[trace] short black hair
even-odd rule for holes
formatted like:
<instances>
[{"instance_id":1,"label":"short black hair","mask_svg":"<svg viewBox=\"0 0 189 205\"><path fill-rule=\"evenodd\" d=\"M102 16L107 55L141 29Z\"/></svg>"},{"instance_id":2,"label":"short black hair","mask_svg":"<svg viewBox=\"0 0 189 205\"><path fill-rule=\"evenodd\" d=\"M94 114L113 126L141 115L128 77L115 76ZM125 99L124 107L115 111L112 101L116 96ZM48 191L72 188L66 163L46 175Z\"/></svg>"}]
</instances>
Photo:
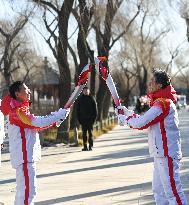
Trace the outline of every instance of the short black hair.
<instances>
[{"instance_id":1,"label":"short black hair","mask_svg":"<svg viewBox=\"0 0 189 205\"><path fill-rule=\"evenodd\" d=\"M171 84L171 78L170 76L165 70L161 69L154 69L152 72L156 83L160 84L162 85L162 89L166 87Z\"/></svg>"},{"instance_id":2,"label":"short black hair","mask_svg":"<svg viewBox=\"0 0 189 205\"><path fill-rule=\"evenodd\" d=\"M16 99L16 94L15 93L20 91L21 86L23 86L24 82L20 81L16 81L10 85L9 90L10 96L15 99Z\"/></svg>"},{"instance_id":3,"label":"short black hair","mask_svg":"<svg viewBox=\"0 0 189 205\"><path fill-rule=\"evenodd\" d=\"M82 89L90 89L88 88L90 87L86 86Z\"/></svg>"}]
</instances>

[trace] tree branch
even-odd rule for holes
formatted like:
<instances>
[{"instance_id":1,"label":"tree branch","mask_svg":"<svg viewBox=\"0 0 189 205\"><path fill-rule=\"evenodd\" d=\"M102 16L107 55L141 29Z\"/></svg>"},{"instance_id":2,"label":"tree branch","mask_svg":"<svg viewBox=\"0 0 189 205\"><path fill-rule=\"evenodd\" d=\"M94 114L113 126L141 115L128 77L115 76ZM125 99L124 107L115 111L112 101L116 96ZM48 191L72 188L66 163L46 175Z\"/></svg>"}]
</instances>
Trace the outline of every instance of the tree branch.
<instances>
[{"instance_id":1,"label":"tree branch","mask_svg":"<svg viewBox=\"0 0 189 205\"><path fill-rule=\"evenodd\" d=\"M20 68L19 63L18 66L17 66L11 70L10 71L10 75L12 73L19 68Z\"/></svg>"},{"instance_id":2,"label":"tree branch","mask_svg":"<svg viewBox=\"0 0 189 205\"><path fill-rule=\"evenodd\" d=\"M78 29L80 27L77 26L76 28L70 36L69 38L68 36L68 40L72 38L72 37Z\"/></svg>"},{"instance_id":3,"label":"tree branch","mask_svg":"<svg viewBox=\"0 0 189 205\"><path fill-rule=\"evenodd\" d=\"M141 9L141 5L140 3L137 7L138 9L136 13L130 21L126 27L126 31L125 31L126 33L129 29L131 25L136 18L139 14Z\"/></svg>"},{"instance_id":4,"label":"tree branch","mask_svg":"<svg viewBox=\"0 0 189 205\"><path fill-rule=\"evenodd\" d=\"M49 26L46 19L46 12L44 11L43 19L45 26L47 30L50 34L48 41L47 39L46 42L50 42L51 37L53 37L56 49L57 47L57 35L56 37L55 32L58 26L58 24L55 26L54 31L53 29L52 31L50 27L55 20L55 18L51 23ZM53 54L55 50L54 49L53 47ZM52 48L52 44L51 47L49 48Z\"/></svg>"},{"instance_id":5,"label":"tree branch","mask_svg":"<svg viewBox=\"0 0 189 205\"><path fill-rule=\"evenodd\" d=\"M1 70L3 68L1 68L4 58L4 53L2 57L1 56L0 65Z\"/></svg>"},{"instance_id":6,"label":"tree branch","mask_svg":"<svg viewBox=\"0 0 189 205\"><path fill-rule=\"evenodd\" d=\"M136 13L127 25L125 30L120 33L116 38L112 40L112 42L110 46L110 50L116 42L117 41L126 33L127 33L131 25L136 18L139 14L140 13L140 9L141 5L138 5L138 9Z\"/></svg>"},{"instance_id":7,"label":"tree branch","mask_svg":"<svg viewBox=\"0 0 189 205\"><path fill-rule=\"evenodd\" d=\"M54 49L50 41L50 38L46 40L47 43L52 51L55 58L56 60L58 58L56 50Z\"/></svg>"},{"instance_id":8,"label":"tree branch","mask_svg":"<svg viewBox=\"0 0 189 205\"><path fill-rule=\"evenodd\" d=\"M28 17L24 17L24 19L17 22L15 26L15 28L10 36L10 40L9 41L11 42L23 27L24 27L28 20Z\"/></svg>"},{"instance_id":9,"label":"tree branch","mask_svg":"<svg viewBox=\"0 0 189 205\"><path fill-rule=\"evenodd\" d=\"M42 0L33 0L35 3L44 5L49 7L55 11L57 13L60 11L50 2L49 2Z\"/></svg>"},{"instance_id":10,"label":"tree branch","mask_svg":"<svg viewBox=\"0 0 189 205\"><path fill-rule=\"evenodd\" d=\"M109 46L110 50L116 42L127 32L125 30L123 31L114 39L112 41L111 45Z\"/></svg>"},{"instance_id":11,"label":"tree branch","mask_svg":"<svg viewBox=\"0 0 189 205\"><path fill-rule=\"evenodd\" d=\"M20 45L20 43L18 43L11 51L10 55L9 56L9 61L8 66L9 68L12 62L12 59L16 51Z\"/></svg>"},{"instance_id":12,"label":"tree branch","mask_svg":"<svg viewBox=\"0 0 189 205\"><path fill-rule=\"evenodd\" d=\"M4 37L8 38L9 34L7 33L0 27L0 32Z\"/></svg>"},{"instance_id":13,"label":"tree branch","mask_svg":"<svg viewBox=\"0 0 189 205\"><path fill-rule=\"evenodd\" d=\"M172 78L177 76L178 73L180 73L184 76L182 77L187 77L183 75L185 74L181 71L184 69L189 67L189 63L185 64L187 65L182 66L180 67L182 68L178 67L177 66L178 70L172 77Z\"/></svg>"}]
</instances>

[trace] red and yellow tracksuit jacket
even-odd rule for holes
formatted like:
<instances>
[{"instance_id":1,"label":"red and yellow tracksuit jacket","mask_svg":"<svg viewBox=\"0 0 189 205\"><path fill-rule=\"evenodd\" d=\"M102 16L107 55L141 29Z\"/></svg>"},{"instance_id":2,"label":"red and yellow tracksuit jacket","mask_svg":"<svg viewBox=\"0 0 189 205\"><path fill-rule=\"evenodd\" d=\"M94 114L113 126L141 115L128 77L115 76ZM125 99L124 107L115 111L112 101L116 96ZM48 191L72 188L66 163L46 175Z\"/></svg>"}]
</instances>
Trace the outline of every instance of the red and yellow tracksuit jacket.
<instances>
[{"instance_id":1,"label":"red and yellow tracksuit jacket","mask_svg":"<svg viewBox=\"0 0 189 205\"><path fill-rule=\"evenodd\" d=\"M131 128L138 129L143 129L148 128L148 134L149 150L151 157L164 157L168 156L174 159L182 159L181 144L180 133L178 127L178 115L176 107L176 102L177 98L175 90L172 86L167 86L166 88L161 90L154 93L149 94L151 101L151 106L149 110L143 115L139 116L140 115L133 114L127 118L127 123Z\"/></svg>"},{"instance_id":2,"label":"red and yellow tracksuit jacket","mask_svg":"<svg viewBox=\"0 0 189 205\"><path fill-rule=\"evenodd\" d=\"M33 162L40 160L41 156L41 149L38 131L46 129L55 125L56 121L66 118L69 112L69 109L64 109L60 108L57 112L52 112L51 114L44 116L36 116L30 113L29 106L29 102L25 102L21 103L16 100L12 98L8 97L9 98L5 98L5 102L2 101L1 109L5 109L4 114L8 114L9 116L8 137L9 135L9 147L12 167L15 168L24 163Z\"/></svg>"}]
</instances>

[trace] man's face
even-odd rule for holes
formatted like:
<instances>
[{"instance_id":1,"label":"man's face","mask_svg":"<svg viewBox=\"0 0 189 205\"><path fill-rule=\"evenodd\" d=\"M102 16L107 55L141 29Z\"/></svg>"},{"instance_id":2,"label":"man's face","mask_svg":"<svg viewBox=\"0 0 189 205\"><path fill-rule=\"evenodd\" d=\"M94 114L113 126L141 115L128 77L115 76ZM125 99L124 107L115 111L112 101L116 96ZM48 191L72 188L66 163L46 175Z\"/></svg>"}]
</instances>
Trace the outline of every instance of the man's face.
<instances>
[{"instance_id":1,"label":"man's face","mask_svg":"<svg viewBox=\"0 0 189 205\"><path fill-rule=\"evenodd\" d=\"M83 88L83 94L85 95L89 95L90 93L89 89L85 88L84 90Z\"/></svg>"},{"instance_id":2,"label":"man's face","mask_svg":"<svg viewBox=\"0 0 189 205\"><path fill-rule=\"evenodd\" d=\"M151 93L153 93L161 89L162 87L162 85L157 83L156 82L154 77L152 77L148 85L148 91Z\"/></svg>"},{"instance_id":3,"label":"man's face","mask_svg":"<svg viewBox=\"0 0 189 205\"><path fill-rule=\"evenodd\" d=\"M22 102L27 101L31 100L30 99L30 96L31 92L29 88L24 84L20 87L20 90L19 91L15 93L18 101Z\"/></svg>"}]
</instances>

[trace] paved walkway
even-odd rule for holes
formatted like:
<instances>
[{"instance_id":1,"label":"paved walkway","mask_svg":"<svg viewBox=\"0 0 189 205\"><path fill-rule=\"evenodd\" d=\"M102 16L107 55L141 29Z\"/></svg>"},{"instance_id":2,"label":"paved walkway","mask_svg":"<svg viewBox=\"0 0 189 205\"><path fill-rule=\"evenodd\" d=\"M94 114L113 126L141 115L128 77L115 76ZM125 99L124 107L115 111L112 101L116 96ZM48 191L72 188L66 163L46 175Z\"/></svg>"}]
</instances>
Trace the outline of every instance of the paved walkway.
<instances>
[{"instance_id":1,"label":"paved walkway","mask_svg":"<svg viewBox=\"0 0 189 205\"><path fill-rule=\"evenodd\" d=\"M44 148L42 152L43 156L41 161L38 164L38 194L35 205L59 205L63 204L68 205L155 205L151 189L152 172L153 168L152 163L152 159L149 158L146 132L136 131L118 126L112 131L102 136L95 141L93 151L83 152L77 147L69 147L58 145L55 147ZM9 154L2 154L2 166L0 169L0 200L7 205L13 205L15 190L15 171L10 167ZM183 149L184 156L182 161L181 172L181 178L183 183L183 187L189 201L189 116L189 112L184 111L181 116L181 129Z\"/></svg>"}]
</instances>

